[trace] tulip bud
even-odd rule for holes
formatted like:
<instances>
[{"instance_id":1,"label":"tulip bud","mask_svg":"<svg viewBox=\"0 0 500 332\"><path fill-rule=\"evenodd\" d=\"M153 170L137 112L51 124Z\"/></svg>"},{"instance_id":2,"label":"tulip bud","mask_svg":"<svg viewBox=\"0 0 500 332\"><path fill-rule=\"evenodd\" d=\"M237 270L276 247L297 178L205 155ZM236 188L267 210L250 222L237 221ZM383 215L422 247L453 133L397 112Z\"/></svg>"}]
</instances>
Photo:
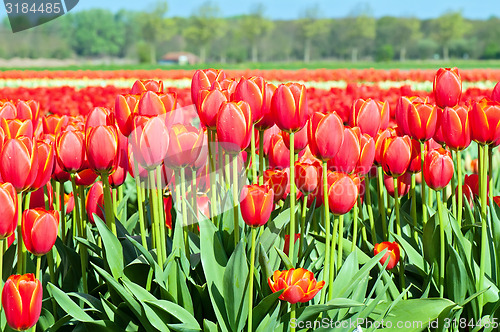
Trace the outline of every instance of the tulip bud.
<instances>
[{"instance_id":1,"label":"tulip bud","mask_svg":"<svg viewBox=\"0 0 500 332\"><path fill-rule=\"evenodd\" d=\"M303 303L312 300L317 293L324 287L326 281L317 282L317 281L312 272L302 268L294 269L293 268L289 270L279 271L275 271L272 277L268 277L268 283L273 293L284 290L279 298L292 304L299 302Z\"/></svg>"},{"instance_id":2,"label":"tulip bud","mask_svg":"<svg viewBox=\"0 0 500 332\"><path fill-rule=\"evenodd\" d=\"M116 118L117 123L121 133L125 136L129 136L132 130L134 114L137 114L137 107L140 97L139 95L131 95L127 94L125 95L117 95L115 101L115 105L114 110Z\"/></svg>"},{"instance_id":3,"label":"tulip bud","mask_svg":"<svg viewBox=\"0 0 500 332\"><path fill-rule=\"evenodd\" d=\"M451 179L453 175L454 171L453 161L449 152L443 148L435 149L429 151L426 156L424 162L424 177L426 182L429 187L437 191L442 189L447 186Z\"/></svg>"},{"instance_id":4,"label":"tulip bud","mask_svg":"<svg viewBox=\"0 0 500 332\"><path fill-rule=\"evenodd\" d=\"M411 173L407 172L397 178L398 192L398 197L401 197L405 195L409 192L411 185ZM386 175L384 177L384 184L387 191L390 196L394 197L395 192L394 183L394 178Z\"/></svg>"},{"instance_id":5,"label":"tulip bud","mask_svg":"<svg viewBox=\"0 0 500 332\"><path fill-rule=\"evenodd\" d=\"M478 174L472 174L468 175L466 174L464 178L463 184L468 186L471 190L474 195L478 197L480 196L479 185L479 178ZM487 184L487 195L489 195L489 175L486 182Z\"/></svg>"},{"instance_id":6,"label":"tulip bud","mask_svg":"<svg viewBox=\"0 0 500 332\"><path fill-rule=\"evenodd\" d=\"M249 104L252 115L252 119L253 123L258 123L263 117L262 109L264 101L265 87L265 80L261 77L252 77L248 79L241 78L235 89L234 93L231 100L234 101L245 101Z\"/></svg>"},{"instance_id":7,"label":"tulip bud","mask_svg":"<svg viewBox=\"0 0 500 332\"><path fill-rule=\"evenodd\" d=\"M262 113L262 119L255 124L255 129L260 130L265 130L270 128L275 125L274 118L272 113L271 104L272 97L277 88L271 83L265 82L265 88L263 102L261 111Z\"/></svg>"},{"instance_id":8,"label":"tulip bud","mask_svg":"<svg viewBox=\"0 0 500 332\"><path fill-rule=\"evenodd\" d=\"M217 116L217 136L220 144L225 151L230 154L238 154L249 146L251 137L252 121L250 108L248 103L243 101L241 102L229 102L222 105Z\"/></svg>"},{"instance_id":9,"label":"tulip bud","mask_svg":"<svg viewBox=\"0 0 500 332\"><path fill-rule=\"evenodd\" d=\"M55 157L53 143L49 144L40 140L36 140L36 146L38 157L38 169L37 176L35 180L31 186L31 190L36 190L46 185L49 181L53 172L55 165Z\"/></svg>"},{"instance_id":10,"label":"tulip bud","mask_svg":"<svg viewBox=\"0 0 500 332\"><path fill-rule=\"evenodd\" d=\"M134 129L129 139L131 146L132 144L133 154L141 166L148 170L152 170L161 165L167 153L169 144L169 139L168 130L164 122L160 117L154 117L150 118L138 116L134 118Z\"/></svg>"},{"instance_id":11,"label":"tulip bud","mask_svg":"<svg viewBox=\"0 0 500 332\"><path fill-rule=\"evenodd\" d=\"M308 126L304 126L303 128L298 131L294 134L294 152L297 154L306 148L308 144L307 127ZM290 134L284 131L282 131L282 135L284 143L288 150L290 149Z\"/></svg>"},{"instance_id":12,"label":"tulip bud","mask_svg":"<svg viewBox=\"0 0 500 332\"><path fill-rule=\"evenodd\" d=\"M480 101L472 103L471 108L468 114L470 123L471 133L471 138L479 144L486 144L496 146L500 143L500 102L496 102L485 98Z\"/></svg>"},{"instance_id":13,"label":"tulip bud","mask_svg":"<svg viewBox=\"0 0 500 332\"><path fill-rule=\"evenodd\" d=\"M304 85L297 83L288 83L286 84L280 84L274 93L271 102L271 111L273 114L275 122L281 130L289 132L296 132L305 126L306 123L310 116L310 112L308 110L306 93L306 89Z\"/></svg>"},{"instance_id":14,"label":"tulip bud","mask_svg":"<svg viewBox=\"0 0 500 332\"><path fill-rule=\"evenodd\" d=\"M341 172L348 174L354 172L359 161L360 153L360 140L359 142L360 131L358 127L353 128L345 127L343 134L344 139L337 153L334 158L329 160L328 165L331 170Z\"/></svg>"},{"instance_id":15,"label":"tulip bud","mask_svg":"<svg viewBox=\"0 0 500 332\"><path fill-rule=\"evenodd\" d=\"M462 92L462 84L460 75L458 70L455 66L454 68L440 68L437 72L434 78L433 87L433 91L437 106L441 108L448 107L453 107L457 105L460 100Z\"/></svg>"},{"instance_id":16,"label":"tulip bud","mask_svg":"<svg viewBox=\"0 0 500 332\"><path fill-rule=\"evenodd\" d=\"M224 70L206 69L204 70L197 70L194 74L192 79L191 88L191 98L193 103L199 111L199 101L198 97L199 95L199 91L210 88L213 82L218 82L224 80L226 77Z\"/></svg>"},{"instance_id":17,"label":"tulip bud","mask_svg":"<svg viewBox=\"0 0 500 332\"><path fill-rule=\"evenodd\" d=\"M90 168L91 169L98 173L105 174L111 172L116 164L116 160L118 156L118 136L114 126L104 125L100 125L96 127L91 127L87 129L85 142L86 154Z\"/></svg>"},{"instance_id":18,"label":"tulip bud","mask_svg":"<svg viewBox=\"0 0 500 332\"><path fill-rule=\"evenodd\" d=\"M356 202L359 195L359 189L357 185L351 177L343 173L337 172L330 172L327 177L328 179L328 196L330 211L336 215L342 215L348 213L352 209Z\"/></svg>"},{"instance_id":19,"label":"tulip bud","mask_svg":"<svg viewBox=\"0 0 500 332\"><path fill-rule=\"evenodd\" d=\"M337 154L341 146L344 139L344 127L340 118L335 112L326 115L318 112L315 112L310 119L308 127L308 132L309 146L311 151L314 156L323 161L326 161L335 157Z\"/></svg>"},{"instance_id":20,"label":"tulip bud","mask_svg":"<svg viewBox=\"0 0 500 332\"><path fill-rule=\"evenodd\" d=\"M101 181L99 181L94 183L90 189L87 194L85 206L86 206L86 211L89 218L89 222L94 225L95 221L94 214L96 214L101 220L105 220L104 213L104 202L103 185Z\"/></svg>"},{"instance_id":21,"label":"tulip bud","mask_svg":"<svg viewBox=\"0 0 500 332\"><path fill-rule=\"evenodd\" d=\"M322 172L322 166L319 161L314 162L310 161L300 161L295 163L295 183L298 189L305 195L307 195L315 191L319 184Z\"/></svg>"},{"instance_id":22,"label":"tulip bud","mask_svg":"<svg viewBox=\"0 0 500 332\"><path fill-rule=\"evenodd\" d=\"M85 136L82 130L67 130L56 135L56 143L55 145L56 159L62 170L71 173L77 172L83 168L85 160Z\"/></svg>"},{"instance_id":23,"label":"tulip bud","mask_svg":"<svg viewBox=\"0 0 500 332\"><path fill-rule=\"evenodd\" d=\"M288 169L284 170L274 169L269 169L264 171L263 178L265 183L273 190L274 196L274 201L275 203L281 200L285 200L289 193L290 189Z\"/></svg>"},{"instance_id":24,"label":"tulip bud","mask_svg":"<svg viewBox=\"0 0 500 332\"><path fill-rule=\"evenodd\" d=\"M52 248L57 238L59 223L59 211L47 211L41 208L36 209L28 209L23 212L22 227L22 237L27 250L31 253L37 256L41 256L47 254Z\"/></svg>"},{"instance_id":25,"label":"tulip bud","mask_svg":"<svg viewBox=\"0 0 500 332\"><path fill-rule=\"evenodd\" d=\"M398 128L398 133L401 135L411 135L408 122L408 114L409 106L413 103L426 103L426 99L423 99L417 96L407 97L402 95L398 101L395 111L395 115L396 121Z\"/></svg>"},{"instance_id":26,"label":"tulip bud","mask_svg":"<svg viewBox=\"0 0 500 332\"><path fill-rule=\"evenodd\" d=\"M25 136L12 139L7 139L0 154L0 170L1 178L6 182L10 182L19 193L30 188L36 179L38 172L38 151L32 139Z\"/></svg>"},{"instance_id":27,"label":"tulip bud","mask_svg":"<svg viewBox=\"0 0 500 332\"><path fill-rule=\"evenodd\" d=\"M20 331L28 330L36 324L39 318L41 313L43 293L41 282L31 273L23 275L12 275L7 279L2 292L2 304L8 325L13 329Z\"/></svg>"},{"instance_id":28,"label":"tulip bud","mask_svg":"<svg viewBox=\"0 0 500 332\"><path fill-rule=\"evenodd\" d=\"M274 194L273 189L271 189L266 185L245 185L242 189L240 199L241 214L245 223L251 227L258 227L267 223L274 208L273 198Z\"/></svg>"},{"instance_id":29,"label":"tulip bud","mask_svg":"<svg viewBox=\"0 0 500 332\"><path fill-rule=\"evenodd\" d=\"M408 112L408 124L411 137L420 141L424 141L429 139L433 137L436 131L437 121L437 115L438 117L437 109L434 105L426 103L413 103L409 105Z\"/></svg>"},{"instance_id":30,"label":"tulip bud","mask_svg":"<svg viewBox=\"0 0 500 332\"><path fill-rule=\"evenodd\" d=\"M286 147L284 140L281 134L276 134L271 137L269 145L268 158L269 156L269 166L273 168L284 169L290 167L290 155L289 151Z\"/></svg>"},{"instance_id":31,"label":"tulip bud","mask_svg":"<svg viewBox=\"0 0 500 332\"><path fill-rule=\"evenodd\" d=\"M468 147L471 142L471 138L468 114L468 109L462 106L456 106L452 108L446 107L443 112L441 126L443 133L444 144L452 150L462 150Z\"/></svg>"},{"instance_id":32,"label":"tulip bud","mask_svg":"<svg viewBox=\"0 0 500 332\"><path fill-rule=\"evenodd\" d=\"M362 134L367 134L372 137L375 137L380 129L384 130L388 126L390 114L389 104L385 102L376 101L369 98L365 100L361 99L357 99L353 104L351 108L351 113L349 121L349 125L352 127L359 127Z\"/></svg>"},{"instance_id":33,"label":"tulip bud","mask_svg":"<svg viewBox=\"0 0 500 332\"><path fill-rule=\"evenodd\" d=\"M203 131L189 125L175 124L169 132L169 146L164 163L171 168L182 168L193 165L199 156L203 145L204 135Z\"/></svg>"},{"instance_id":34,"label":"tulip bud","mask_svg":"<svg viewBox=\"0 0 500 332\"><path fill-rule=\"evenodd\" d=\"M7 182L7 183L0 184L0 211L2 211L0 222L0 239L5 239L12 235L15 231L17 226L18 220L18 197L15 189L13 185Z\"/></svg>"},{"instance_id":35,"label":"tulip bud","mask_svg":"<svg viewBox=\"0 0 500 332\"><path fill-rule=\"evenodd\" d=\"M399 137L389 137L384 140L382 148L382 165L384 172L388 175L392 177L397 177L405 173L407 169L411 159L411 150L412 146L411 139L407 136Z\"/></svg>"},{"instance_id":36,"label":"tulip bud","mask_svg":"<svg viewBox=\"0 0 500 332\"><path fill-rule=\"evenodd\" d=\"M391 270L396 266L399 261L400 257L400 249L399 245L395 242L384 242L375 244L374 249L374 255L378 254L386 249L388 249L384 255L380 260L380 264L384 265L388 259L389 261L386 267L387 270Z\"/></svg>"},{"instance_id":37,"label":"tulip bud","mask_svg":"<svg viewBox=\"0 0 500 332\"><path fill-rule=\"evenodd\" d=\"M492 92L491 98L492 100L500 103L500 82L498 82L495 86Z\"/></svg>"}]
</instances>

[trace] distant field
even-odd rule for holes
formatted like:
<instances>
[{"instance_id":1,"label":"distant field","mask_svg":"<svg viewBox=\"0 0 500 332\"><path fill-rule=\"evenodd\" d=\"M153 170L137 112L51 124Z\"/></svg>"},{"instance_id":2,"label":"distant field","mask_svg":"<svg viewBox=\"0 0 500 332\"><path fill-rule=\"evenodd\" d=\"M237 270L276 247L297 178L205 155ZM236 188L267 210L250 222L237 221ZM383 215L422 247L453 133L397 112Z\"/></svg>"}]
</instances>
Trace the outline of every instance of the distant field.
<instances>
[{"instance_id":1,"label":"distant field","mask_svg":"<svg viewBox=\"0 0 500 332\"><path fill-rule=\"evenodd\" d=\"M332 69L338 69L342 68L353 69L365 69L369 68L380 69L436 69L442 67L457 67L461 69L500 68L500 60L456 60L444 61L440 60L430 61L411 61L402 62L398 61L382 62L371 62L361 61L357 62L339 61L326 61L305 63L303 62L270 62L254 63L250 62L240 63L212 63L178 66L180 65L154 65L148 64L126 65L85 65L58 67L27 67L9 68L1 67L0 71L13 70L23 70L27 69L32 70L127 70L170 69L189 69L212 68L237 69L273 69L296 70L305 68L310 69L317 69L321 68Z\"/></svg>"}]
</instances>

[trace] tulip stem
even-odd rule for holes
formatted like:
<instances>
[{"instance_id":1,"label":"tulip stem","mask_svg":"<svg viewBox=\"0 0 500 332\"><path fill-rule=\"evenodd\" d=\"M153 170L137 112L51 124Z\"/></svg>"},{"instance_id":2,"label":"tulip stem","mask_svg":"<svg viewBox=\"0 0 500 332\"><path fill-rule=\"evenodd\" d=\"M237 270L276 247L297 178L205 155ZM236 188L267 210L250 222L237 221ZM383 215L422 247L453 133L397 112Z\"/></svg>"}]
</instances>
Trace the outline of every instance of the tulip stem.
<instances>
[{"instance_id":1,"label":"tulip stem","mask_svg":"<svg viewBox=\"0 0 500 332\"><path fill-rule=\"evenodd\" d=\"M208 142L209 163L210 169L210 184L211 202L210 207L211 205L211 216L215 222L215 225L218 226L216 215L216 188L215 163L213 147L214 147L214 130L208 129L208 136L207 134Z\"/></svg>"},{"instance_id":2,"label":"tulip stem","mask_svg":"<svg viewBox=\"0 0 500 332\"><path fill-rule=\"evenodd\" d=\"M368 212L371 231L372 242L374 246L377 242L376 230L375 225L372 206L370 187L370 179L368 175L365 178L365 189L366 205Z\"/></svg>"},{"instance_id":3,"label":"tulip stem","mask_svg":"<svg viewBox=\"0 0 500 332\"><path fill-rule=\"evenodd\" d=\"M295 218L295 205L296 197L295 174L295 168L294 166L295 162L294 139L294 135L293 131L289 136L290 142L290 201L290 238L289 257L293 268L295 265L296 257L294 253L294 242L296 229Z\"/></svg>"},{"instance_id":4,"label":"tulip stem","mask_svg":"<svg viewBox=\"0 0 500 332\"><path fill-rule=\"evenodd\" d=\"M256 142L254 124L252 124L251 129L251 150L252 178L252 183L257 185L258 181L257 169L256 156Z\"/></svg>"},{"instance_id":5,"label":"tulip stem","mask_svg":"<svg viewBox=\"0 0 500 332\"><path fill-rule=\"evenodd\" d=\"M425 150L425 146L424 142L420 142L421 150L421 187L422 207L422 211L423 213L422 218L423 226L425 226L427 222L428 218L428 214L426 198L426 187L425 178L423 170L424 170Z\"/></svg>"},{"instance_id":6,"label":"tulip stem","mask_svg":"<svg viewBox=\"0 0 500 332\"><path fill-rule=\"evenodd\" d=\"M395 176L393 179L394 185L394 195L395 205L396 225L396 232L398 236L401 236L400 211L398 210L400 209L399 192L399 184L398 180Z\"/></svg>"},{"instance_id":7,"label":"tulip stem","mask_svg":"<svg viewBox=\"0 0 500 332\"><path fill-rule=\"evenodd\" d=\"M452 210L453 216L456 220L457 216L457 203L455 194L456 182L456 176L457 176L455 172L453 172L453 175L451 181L451 195ZM452 153L452 158L453 156L453 150ZM443 190L443 194L444 196L444 192ZM446 199L445 196L444 199ZM454 167L455 169L455 164Z\"/></svg>"},{"instance_id":8,"label":"tulip stem","mask_svg":"<svg viewBox=\"0 0 500 332\"><path fill-rule=\"evenodd\" d=\"M299 235L299 254L298 252L299 259L302 256L304 243L305 235L305 227L307 209L308 195L304 195L303 202L301 217L301 221ZM294 242L295 238L293 238Z\"/></svg>"},{"instance_id":9,"label":"tulip stem","mask_svg":"<svg viewBox=\"0 0 500 332\"><path fill-rule=\"evenodd\" d=\"M333 235L331 239L330 246L331 244L330 255L329 276L329 284L330 286L328 300L332 300L333 296L333 289L332 287L335 276L336 269L334 268L337 266L338 262L337 261L336 248L337 240L336 242L338 232L339 224L339 218L335 216L334 215L333 231L332 233Z\"/></svg>"},{"instance_id":10,"label":"tulip stem","mask_svg":"<svg viewBox=\"0 0 500 332\"><path fill-rule=\"evenodd\" d=\"M25 251L23 250L24 244L23 245L22 228L22 216L23 212L22 207L23 198L22 196L22 192L17 193L18 201L18 215L17 238L17 274L21 274L20 275L24 274L23 266L24 256Z\"/></svg>"},{"instance_id":11,"label":"tulip stem","mask_svg":"<svg viewBox=\"0 0 500 332\"><path fill-rule=\"evenodd\" d=\"M156 189L155 172L151 169L148 173L150 188L150 199L152 222L151 220L152 226L152 235L154 238L154 244L153 248L157 249L156 250L157 258L158 265L163 269L163 259L162 254L163 252L161 248L161 243L159 229L158 225L160 222L158 214L158 195Z\"/></svg>"},{"instance_id":12,"label":"tulip stem","mask_svg":"<svg viewBox=\"0 0 500 332\"><path fill-rule=\"evenodd\" d=\"M248 314L248 327L247 331L253 331L252 326L253 301L253 284L254 274L255 254L256 238L257 232L257 228L253 227L251 229L252 236L251 249L250 265L249 280L249 291Z\"/></svg>"},{"instance_id":13,"label":"tulip stem","mask_svg":"<svg viewBox=\"0 0 500 332\"><path fill-rule=\"evenodd\" d=\"M186 185L185 168L181 168L180 171L181 180L180 178L181 192L182 199L181 197L182 211L183 227L184 231L184 239L186 254L186 255L189 261L190 257L189 239L188 234L188 211L186 201Z\"/></svg>"},{"instance_id":14,"label":"tulip stem","mask_svg":"<svg viewBox=\"0 0 500 332\"><path fill-rule=\"evenodd\" d=\"M338 272L339 272L342 265L343 255L343 243L344 223L344 215L340 215L335 217L339 220L338 222L339 226L338 241L337 262L336 270L338 276Z\"/></svg>"},{"instance_id":15,"label":"tulip stem","mask_svg":"<svg viewBox=\"0 0 500 332\"><path fill-rule=\"evenodd\" d=\"M487 190L488 200L489 202L489 196L494 196L494 192L493 173L493 147L490 145L486 146L486 147L488 150L488 172L489 180L489 186L491 193L491 195L488 194L490 194Z\"/></svg>"},{"instance_id":16,"label":"tulip stem","mask_svg":"<svg viewBox=\"0 0 500 332\"><path fill-rule=\"evenodd\" d=\"M43 285L40 274L41 266L41 260L42 256L36 256L36 263L35 278L39 280Z\"/></svg>"},{"instance_id":17,"label":"tulip stem","mask_svg":"<svg viewBox=\"0 0 500 332\"><path fill-rule=\"evenodd\" d=\"M352 212L353 220L353 230L351 248L351 252L355 250L357 242L358 230L358 205L358 200L356 200L356 202L353 208L353 214Z\"/></svg>"},{"instance_id":18,"label":"tulip stem","mask_svg":"<svg viewBox=\"0 0 500 332\"><path fill-rule=\"evenodd\" d=\"M383 230L383 237L384 241L387 241L388 237L387 223L386 216L386 207L384 201L384 183L383 185L384 178L383 171L381 166L377 166L377 188L378 192L379 208L379 212L381 217Z\"/></svg>"},{"instance_id":19,"label":"tulip stem","mask_svg":"<svg viewBox=\"0 0 500 332\"><path fill-rule=\"evenodd\" d=\"M330 219L328 193L327 170L328 169L327 162L324 160L322 169L323 191L323 200L325 228L325 254L323 278L327 283L328 281L327 287L323 288L320 299L320 304L325 304L326 295L330 286L330 280L329 276L330 272L330 249L331 251L330 242L331 231L330 228Z\"/></svg>"},{"instance_id":20,"label":"tulip stem","mask_svg":"<svg viewBox=\"0 0 500 332\"><path fill-rule=\"evenodd\" d=\"M56 285L55 268L56 270L54 259L54 248L52 248L46 255L48 266L49 271L50 281L53 285ZM52 297L52 303L53 311L52 315L53 314L55 318L57 314L57 305L55 300L56 299Z\"/></svg>"},{"instance_id":21,"label":"tulip stem","mask_svg":"<svg viewBox=\"0 0 500 332\"><path fill-rule=\"evenodd\" d=\"M417 211L416 190L415 191L416 183L416 178L415 174L411 174L411 185L410 189L411 193L410 194L412 199L411 204L411 213L413 224L413 235L415 242L418 246L419 241L417 229L418 225L417 215Z\"/></svg>"},{"instance_id":22,"label":"tulip stem","mask_svg":"<svg viewBox=\"0 0 500 332\"><path fill-rule=\"evenodd\" d=\"M87 237L83 233L82 221L81 219L80 206L81 208L80 202L83 198L81 197L76 184L75 177L75 173L71 173L71 177L70 175L73 190L74 200L75 222L73 227L77 229L80 237L85 238ZM80 256L81 262L82 284L83 292L88 294L87 279L87 257L85 248L82 244L78 244L78 249Z\"/></svg>"},{"instance_id":23,"label":"tulip stem","mask_svg":"<svg viewBox=\"0 0 500 332\"><path fill-rule=\"evenodd\" d=\"M162 167L160 164L156 169L156 179L158 199L158 203L157 207L158 211L158 223L160 242L160 248L162 251L162 256L165 260L167 256L166 247L165 217L164 212L163 192L162 173Z\"/></svg>"},{"instance_id":24,"label":"tulip stem","mask_svg":"<svg viewBox=\"0 0 500 332\"><path fill-rule=\"evenodd\" d=\"M117 232L116 228L113 204L113 202L111 198L111 190L109 182L109 174L107 173L103 173L105 174L101 174L101 179L103 183L104 198L105 204L105 216L106 222L108 226L111 230L114 235L117 236Z\"/></svg>"},{"instance_id":25,"label":"tulip stem","mask_svg":"<svg viewBox=\"0 0 500 332\"><path fill-rule=\"evenodd\" d=\"M192 172L192 184L193 204L193 209L196 214L195 218L197 218L194 220L198 220L198 204L197 199L198 195L197 182L197 174L196 170L193 169ZM209 217L211 216L206 216Z\"/></svg>"},{"instance_id":26,"label":"tulip stem","mask_svg":"<svg viewBox=\"0 0 500 332\"><path fill-rule=\"evenodd\" d=\"M262 185L263 183L263 176L265 167L264 166L264 130L259 130L259 185Z\"/></svg>"},{"instance_id":27,"label":"tulip stem","mask_svg":"<svg viewBox=\"0 0 500 332\"><path fill-rule=\"evenodd\" d=\"M233 175L233 206L234 234L233 232L234 238L234 249L237 245L240 240L239 213L238 208L239 204L238 189L238 183L237 154L233 158L233 163L232 167Z\"/></svg>"},{"instance_id":28,"label":"tulip stem","mask_svg":"<svg viewBox=\"0 0 500 332\"><path fill-rule=\"evenodd\" d=\"M292 304L291 305L290 320L291 322L295 322L296 320L296 303L294 303ZM295 324L291 324L290 330L291 332L295 332L296 331Z\"/></svg>"},{"instance_id":29,"label":"tulip stem","mask_svg":"<svg viewBox=\"0 0 500 332\"><path fill-rule=\"evenodd\" d=\"M438 214L440 227L440 264L439 287L439 293L441 298L444 298L444 288L445 266L445 237L443 208L442 193L441 191L436 191L437 201Z\"/></svg>"},{"instance_id":30,"label":"tulip stem","mask_svg":"<svg viewBox=\"0 0 500 332\"><path fill-rule=\"evenodd\" d=\"M79 194L81 198L80 201L81 223L82 233L82 237L86 237L86 226L87 220L85 204L85 189L83 185L79 186Z\"/></svg>"},{"instance_id":31,"label":"tulip stem","mask_svg":"<svg viewBox=\"0 0 500 332\"><path fill-rule=\"evenodd\" d=\"M3 289L3 263L4 247L4 239L0 239L0 289L4 290ZM0 306L0 314L2 310L2 306Z\"/></svg>"},{"instance_id":32,"label":"tulip stem","mask_svg":"<svg viewBox=\"0 0 500 332\"><path fill-rule=\"evenodd\" d=\"M479 158L481 167L479 168L480 176L480 191L481 213L481 239L480 262L480 269L479 276L476 287L477 291L481 291L483 289L483 285L485 277L485 268L487 263L486 261L488 258L486 254L488 245L487 232L487 190L488 185L487 172L488 159L487 151L488 147L485 145L480 145L479 151L480 153ZM478 298L479 306L479 316L480 318L482 313L483 299L483 294L480 294Z\"/></svg>"},{"instance_id":33,"label":"tulip stem","mask_svg":"<svg viewBox=\"0 0 500 332\"><path fill-rule=\"evenodd\" d=\"M61 224L61 238L63 243L66 244L66 218L65 214L66 210L64 199L65 193L64 188L64 184L58 182L59 186L59 201ZM73 200L75 200L75 197L73 197Z\"/></svg>"},{"instance_id":34,"label":"tulip stem","mask_svg":"<svg viewBox=\"0 0 500 332\"><path fill-rule=\"evenodd\" d=\"M459 227L463 226L462 225L463 201L462 174L461 155L461 151L457 151L456 153L457 169L457 181L458 179L457 189L458 193L457 194L457 206L458 204L457 211L457 219Z\"/></svg>"},{"instance_id":35,"label":"tulip stem","mask_svg":"<svg viewBox=\"0 0 500 332\"><path fill-rule=\"evenodd\" d=\"M44 187L43 185L44 194L44 198L45 208L48 212L50 209L50 203L49 199L50 197L48 192L47 183Z\"/></svg>"},{"instance_id":36,"label":"tulip stem","mask_svg":"<svg viewBox=\"0 0 500 332\"><path fill-rule=\"evenodd\" d=\"M227 179L226 184L226 190L228 190L229 192L230 187L230 183L229 179L231 178L231 172L230 167L231 163L230 156L229 154L225 154L225 162L224 166L225 178Z\"/></svg>"},{"instance_id":37,"label":"tulip stem","mask_svg":"<svg viewBox=\"0 0 500 332\"><path fill-rule=\"evenodd\" d=\"M136 188L137 196L137 204L138 208L141 238L142 245L147 251L148 249L147 241L146 237L146 233L144 213L143 206L143 199L142 192L141 183L138 164L136 160L134 158L134 171Z\"/></svg>"}]
</instances>

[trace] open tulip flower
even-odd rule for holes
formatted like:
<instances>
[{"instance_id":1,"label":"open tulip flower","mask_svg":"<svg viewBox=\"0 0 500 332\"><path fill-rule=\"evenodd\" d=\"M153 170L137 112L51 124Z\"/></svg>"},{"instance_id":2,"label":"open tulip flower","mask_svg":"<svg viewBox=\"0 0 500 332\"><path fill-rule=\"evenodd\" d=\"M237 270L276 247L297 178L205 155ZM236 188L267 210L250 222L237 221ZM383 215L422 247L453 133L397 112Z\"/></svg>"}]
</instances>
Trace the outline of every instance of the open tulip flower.
<instances>
[{"instance_id":1,"label":"open tulip flower","mask_svg":"<svg viewBox=\"0 0 500 332\"><path fill-rule=\"evenodd\" d=\"M424 176L427 184L431 188L435 190L440 190L447 186L450 181L452 177L454 172L454 168L450 153L442 147L438 149L434 149L429 151L426 156L424 162Z\"/></svg>"},{"instance_id":2,"label":"open tulip flower","mask_svg":"<svg viewBox=\"0 0 500 332\"><path fill-rule=\"evenodd\" d=\"M452 68L440 68L437 72L434 78L433 87L433 91L437 106L441 108L448 107L453 107L457 105L460 100L462 93L462 84L461 77L457 68L456 67Z\"/></svg>"},{"instance_id":3,"label":"open tulip flower","mask_svg":"<svg viewBox=\"0 0 500 332\"><path fill-rule=\"evenodd\" d=\"M391 270L396 266L400 259L400 249L399 245L395 242L384 242L375 244L374 249L374 256L386 249L388 250L380 260L380 264L384 265L388 259L389 261L387 264L386 269Z\"/></svg>"},{"instance_id":4,"label":"open tulip flower","mask_svg":"<svg viewBox=\"0 0 500 332\"><path fill-rule=\"evenodd\" d=\"M7 279L2 292L2 304L8 325L12 328L18 331L23 331L28 329L35 325L40 317L42 305L43 291L41 283L32 272L24 275L12 275Z\"/></svg>"},{"instance_id":5,"label":"open tulip flower","mask_svg":"<svg viewBox=\"0 0 500 332\"><path fill-rule=\"evenodd\" d=\"M292 304L299 302L307 302L314 298L314 296L325 286L325 281L316 282L317 281L312 272L302 268L294 269L293 268L289 270L279 271L275 271L272 277L268 277L268 284L273 292L277 292L281 290L284 290L279 298Z\"/></svg>"},{"instance_id":6,"label":"open tulip flower","mask_svg":"<svg viewBox=\"0 0 500 332\"><path fill-rule=\"evenodd\" d=\"M22 232L23 240L28 251L37 256L44 255L50 251L55 243L57 237L59 225L59 211L47 211L41 208L37 208L35 209L24 210L22 224Z\"/></svg>"}]
</instances>

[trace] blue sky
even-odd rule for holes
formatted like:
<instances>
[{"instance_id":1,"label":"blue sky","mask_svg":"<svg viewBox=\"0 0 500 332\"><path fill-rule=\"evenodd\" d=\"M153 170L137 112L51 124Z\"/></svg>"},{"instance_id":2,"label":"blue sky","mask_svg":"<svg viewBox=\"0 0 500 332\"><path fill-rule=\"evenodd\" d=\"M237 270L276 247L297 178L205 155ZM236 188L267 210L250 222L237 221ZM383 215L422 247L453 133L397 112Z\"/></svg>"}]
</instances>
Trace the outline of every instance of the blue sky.
<instances>
[{"instance_id":1,"label":"blue sky","mask_svg":"<svg viewBox=\"0 0 500 332\"><path fill-rule=\"evenodd\" d=\"M419 18L430 18L437 17L449 10L460 10L465 17L475 19L483 19L493 16L500 17L500 0L420 0L416 1L404 0L276 0L248 0L240 2L233 0L214 0L211 2L217 4L221 11L222 16L229 16L247 13L258 4L263 3L266 17L277 19L295 19L306 9L316 5L323 17L343 17L355 12L360 8L369 8L374 16L379 17L387 15L398 16L415 16ZM154 0L139 1L135 0L81 0L75 9L79 10L93 8L105 8L113 10L123 9L136 10L145 10L151 7L155 2ZM169 0L168 3L169 7L168 16L190 16L196 8L200 7L207 0Z\"/></svg>"}]
</instances>

